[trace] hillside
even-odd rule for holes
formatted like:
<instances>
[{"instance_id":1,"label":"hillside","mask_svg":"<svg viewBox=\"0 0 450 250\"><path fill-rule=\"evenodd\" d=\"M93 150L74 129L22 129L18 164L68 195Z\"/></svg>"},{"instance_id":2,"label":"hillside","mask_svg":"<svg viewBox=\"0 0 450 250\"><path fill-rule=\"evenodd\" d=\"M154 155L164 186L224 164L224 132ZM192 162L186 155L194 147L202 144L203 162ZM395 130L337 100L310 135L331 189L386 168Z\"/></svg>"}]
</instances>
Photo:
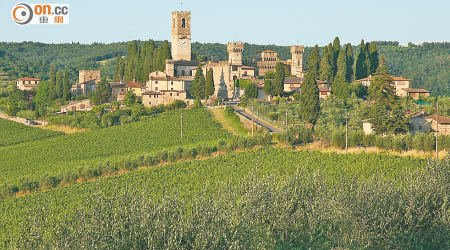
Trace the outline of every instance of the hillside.
<instances>
[{"instance_id":1,"label":"hillside","mask_svg":"<svg viewBox=\"0 0 450 250\"><path fill-rule=\"evenodd\" d=\"M118 55L127 55L127 42L106 44L97 43L89 45L76 43L70 44L48 44L28 42L21 43L0 43L0 72L4 71L13 79L24 76L32 76L47 79L51 64L55 64L58 68L70 68L72 75L72 80L75 81L78 69L101 69L103 77L111 78L114 72L114 59L103 64L104 60L110 59ZM440 43L426 43L418 45L399 46L397 42L377 42L379 52L385 55L389 69L392 74L412 79L412 87L429 89L433 95L443 95L450 96L450 43L446 42ZM214 60L227 60L226 44L192 43L192 52L197 55L202 55ZM258 51L269 49L277 51L280 58L284 60L290 57L289 46L246 44L243 55L245 64L251 64ZM306 65L306 59L311 51L312 47L307 47L305 52L304 65ZM358 48L354 46L353 52L358 53ZM158 41L155 46L160 46L162 42Z\"/></svg>"},{"instance_id":2,"label":"hillside","mask_svg":"<svg viewBox=\"0 0 450 250\"><path fill-rule=\"evenodd\" d=\"M51 137L62 135L63 133L46 130L40 129L41 128L27 126L16 122L3 119L0 119L0 147L18 144L30 141L33 141Z\"/></svg>"},{"instance_id":3,"label":"hillside","mask_svg":"<svg viewBox=\"0 0 450 250\"><path fill-rule=\"evenodd\" d=\"M30 190L36 189L39 182L46 178L53 180L67 178L72 181L75 176L87 171L93 172L101 164L109 166L122 160L155 153L159 151L188 145L201 144L207 145L208 143L229 138L229 134L216 123L208 111L201 109L191 109L183 112L183 138L180 138L180 111L172 111L149 117L141 121L128 124L123 127L119 126L53 137L0 148L0 169L2 173L0 177L1 189L5 186L9 189Z\"/></svg>"},{"instance_id":4,"label":"hillside","mask_svg":"<svg viewBox=\"0 0 450 250\"><path fill-rule=\"evenodd\" d=\"M16 198L0 199L0 249L220 249L224 248L243 249L285 249L289 248L308 249L428 249L449 247L450 223L448 216L449 208L449 162L437 166L427 165L424 160L372 154L352 154L342 155L314 152L297 152L271 148L263 148L208 159L177 163L83 183Z\"/></svg>"}]
</instances>

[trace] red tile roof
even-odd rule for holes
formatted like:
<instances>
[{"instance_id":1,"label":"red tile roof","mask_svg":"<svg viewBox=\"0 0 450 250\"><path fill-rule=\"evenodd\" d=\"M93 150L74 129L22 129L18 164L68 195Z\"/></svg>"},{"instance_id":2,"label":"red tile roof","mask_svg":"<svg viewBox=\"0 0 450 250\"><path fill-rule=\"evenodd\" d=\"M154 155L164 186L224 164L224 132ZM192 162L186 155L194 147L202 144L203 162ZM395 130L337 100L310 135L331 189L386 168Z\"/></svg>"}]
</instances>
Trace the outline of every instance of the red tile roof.
<instances>
[{"instance_id":1,"label":"red tile roof","mask_svg":"<svg viewBox=\"0 0 450 250\"><path fill-rule=\"evenodd\" d=\"M142 88L146 87L142 84L138 82L128 82L126 83L127 87L136 88Z\"/></svg>"},{"instance_id":2,"label":"red tile roof","mask_svg":"<svg viewBox=\"0 0 450 250\"><path fill-rule=\"evenodd\" d=\"M295 77L286 77L284 83L285 84L301 84L303 82L303 78Z\"/></svg>"},{"instance_id":3,"label":"red tile roof","mask_svg":"<svg viewBox=\"0 0 450 250\"><path fill-rule=\"evenodd\" d=\"M319 87L319 91L322 92L331 92L331 89L326 87Z\"/></svg>"},{"instance_id":4,"label":"red tile roof","mask_svg":"<svg viewBox=\"0 0 450 250\"><path fill-rule=\"evenodd\" d=\"M162 93L161 92L149 91L142 94L143 95L162 95Z\"/></svg>"},{"instance_id":5,"label":"red tile roof","mask_svg":"<svg viewBox=\"0 0 450 250\"><path fill-rule=\"evenodd\" d=\"M42 81L38 78L37 78L23 77L25 78L16 79L19 81Z\"/></svg>"},{"instance_id":6,"label":"red tile roof","mask_svg":"<svg viewBox=\"0 0 450 250\"><path fill-rule=\"evenodd\" d=\"M431 115L429 115L424 118L427 119L431 119L438 122L440 124L450 124L450 117L438 116L435 114Z\"/></svg>"},{"instance_id":7,"label":"red tile roof","mask_svg":"<svg viewBox=\"0 0 450 250\"><path fill-rule=\"evenodd\" d=\"M430 91L423 89L407 88L404 89L404 90L409 93L430 93Z\"/></svg>"}]
</instances>

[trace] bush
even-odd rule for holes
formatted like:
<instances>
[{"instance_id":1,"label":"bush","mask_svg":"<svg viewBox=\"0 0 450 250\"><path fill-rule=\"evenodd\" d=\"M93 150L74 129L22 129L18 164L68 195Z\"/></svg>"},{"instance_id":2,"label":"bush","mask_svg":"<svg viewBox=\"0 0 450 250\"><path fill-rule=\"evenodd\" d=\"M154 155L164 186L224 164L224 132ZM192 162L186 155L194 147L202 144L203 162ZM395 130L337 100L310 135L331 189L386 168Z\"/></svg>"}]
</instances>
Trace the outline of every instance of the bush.
<instances>
[{"instance_id":1,"label":"bush","mask_svg":"<svg viewBox=\"0 0 450 250\"><path fill-rule=\"evenodd\" d=\"M279 119L279 114L274 112L275 113L271 113L270 112L269 117L272 121L274 121Z\"/></svg>"},{"instance_id":2,"label":"bush","mask_svg":"<svg viewBox=\"0 0 450 250\"><path fill-rule=\"evenodd\" d=\"M404 151L406 148L405 137L402 137L398 136L393 139L392 145L392 149L398 152Z\"/></svg>"},{"instance_id":3,"label":"bush","mask_svg":"<svg viewBox=\"0 0 450 250\"><path fill-rule=\"evenodd\" d=\"M339 130L337 130L333 132L332 139L332 145L338 148L345 148L345 131Z\"/></svg>"},{"instance_id":4,"label":"bush","mask_svg":"<svg viewBox=\"0 0 450 250\"><path fill-rule=\"evenodd\" d=\"M162 151L158 153L158 157L157 155L159 161L162 162L163 162L167 161L168 157L168 152L166 151Z\"/></svg>"},{"instance_id":5,"label":"bush","mask_svg":"<svg viewBox=\"0 0 450 250\"><path fill-rule=\"evenodd\" d=\"M424 151L429 152L435 150L435 138L434 134L430 133L428 133L424 135L423 139L424 139L423 143Z\"/></svg>"},{"instance_id":6,"label":"bush","mask_svg":"<svg viewBox=\"0 0 450 250\"><path fill-rule=\"evenodd\" d=\"M371 147L375 146L376 139L376 135L374 134L367 134L369 135L365 135L363 139L363 145L367 147Z\"/></svg>"},{"instance_id":7,"label":"bush","mask_svg":"<svg viewBox=\"0 0 450 250\"><path fill-rule=\"evenodd\" d=\"M348 137L348 143L349 147L361 146L364 145L364 135L363 131L359 130L357 131L350 131Z\"/></svg>"}]
</instances>

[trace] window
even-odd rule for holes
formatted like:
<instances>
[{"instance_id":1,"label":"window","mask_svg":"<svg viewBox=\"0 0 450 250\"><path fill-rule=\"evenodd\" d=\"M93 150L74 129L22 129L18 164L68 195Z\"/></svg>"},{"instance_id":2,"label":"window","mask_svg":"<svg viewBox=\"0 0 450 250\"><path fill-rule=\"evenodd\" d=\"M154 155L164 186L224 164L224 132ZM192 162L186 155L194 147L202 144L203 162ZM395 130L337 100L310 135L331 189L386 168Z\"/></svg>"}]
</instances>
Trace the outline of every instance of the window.
<instances>
[{"instance_id":1,"label":"window","mask_svg":"<svg viewBox=\"0 0 450 250\"><path fill-rule=\"evenodd\" d=\"M151 102L149 102L149 105L151 105Z\"/></svg>"},{"instance_id":2,"label":"window","mask_svg":"<svg viewBox=\"0 0 450 250\"><path fill-rule=\"evenodd\" d=\"M155 90L158 90L158 87L155 87Z\"/></svg>"},{"instance_id":3,"label":"window","mask_svg":"<svg viewBox=\"0 0 450 250\"><path fill-rule=\"evenodd\" d=\"M158 84L158 81L155 81L155 84Z\"/></svg>"},{"instance_id":4,"label":"window","mask_svg":"<svg viewBox=\"0 0 450 250\"><path fill-rule=\"evenodd\" d=\"M170 89L173 90L173 88Z\"/></svg>"},{"instance_id":5,"label":"window","mask_svg":"<svg viewBox=\"0 0 450 250\"><path fill-rule=\"evenodd\" d=\"M186 28L186 22L185 18L182 18L181 21L181 26L182 28Z\"/></svg>"},{"instance_id":6,"label":"window","mask_svg":"<svg viewBox=\"0 0 450 250\"><path fill-rule=\"evenodd\" d=\"M172 93L170 93L170 96L172 96Z\"/></svg>"},{"instance_id":7,"label":"window","mask_svg":"<svg viewBox=\"0 0 450 250\"><path fill-rule=\"evenodd\" d=\"M173 81L171 81L171 85L173 85Z\"/></svg>"},{"instance_id":8,"label":"window","mask_svg":"<svg viewBox=\"0 0 450 250\"><path fill-rule=\"evenodd\" d=\"M179 93L177 93L177 96L179 96Z\"/></svg>"}]
</instances>

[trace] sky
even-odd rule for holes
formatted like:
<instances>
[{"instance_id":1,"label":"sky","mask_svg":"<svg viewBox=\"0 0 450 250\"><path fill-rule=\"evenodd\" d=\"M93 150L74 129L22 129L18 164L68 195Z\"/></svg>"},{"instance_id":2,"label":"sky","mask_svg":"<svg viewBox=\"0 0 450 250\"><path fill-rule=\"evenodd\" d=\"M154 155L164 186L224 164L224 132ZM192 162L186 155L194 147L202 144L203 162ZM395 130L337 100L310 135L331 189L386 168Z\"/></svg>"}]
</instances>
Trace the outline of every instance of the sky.
<instances>
[{"instance_id":1,"label":"sky","mask_svg":"<svg viewBox=\"0 0 450 250\"><path fill-rule=\"evenodd\" d=\"M108 0L0 0L0 42L35 41L49 43L62 43L73 42L88 43L99 42L106 43L135 40L170 40L171 32L171 12L179 10L191 10L191 33L193 42L212 43L225 43L229 41L242 41L254 44L268 44L283 45L302 44L308 46L318 45L322 46L332 41L338 35L342 43L359 44L362 38L366 41L396 41L405 46L409 41L418 44L425 42L437 42L450 41L450 0L370 0L307 0L224 0L220 1L208 0ZM11 12L14 5L21 2L30 3L59 3L70 4L70 25L35 25L19 26L12 21Z\"/></svg>"}]
</instances>

